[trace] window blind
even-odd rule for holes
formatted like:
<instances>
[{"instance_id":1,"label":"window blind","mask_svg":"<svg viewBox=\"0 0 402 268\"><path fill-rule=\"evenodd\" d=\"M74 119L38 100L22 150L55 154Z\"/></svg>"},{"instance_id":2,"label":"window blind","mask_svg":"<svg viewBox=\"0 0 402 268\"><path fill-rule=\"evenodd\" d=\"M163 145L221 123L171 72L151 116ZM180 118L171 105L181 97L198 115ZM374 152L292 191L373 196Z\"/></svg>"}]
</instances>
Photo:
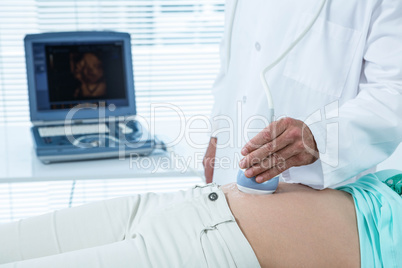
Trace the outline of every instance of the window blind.
<instances>
[{"instance_id":1,"label":"window blind","mask_svg":"<svg viewBox=\"0 0 402 268\"><path fill-rule=\"evenodd\" d=\"M211 87L219 67L218 46L223 31L224 13L224 0L162 0L158 1L146 0L129 0L117 1L95 0L1 0L0 5L0 124L25 123L29 122L29 115L23 39L26 34L58 31L107 30L127 32L131 35L137 106L137 113L145 117L149 116L151 103L169 103L177 106L188 116L199 114L208 115L212 106ZM156 116L171 117L177 114L172 109Z\"/></svg>"}]
</instances>

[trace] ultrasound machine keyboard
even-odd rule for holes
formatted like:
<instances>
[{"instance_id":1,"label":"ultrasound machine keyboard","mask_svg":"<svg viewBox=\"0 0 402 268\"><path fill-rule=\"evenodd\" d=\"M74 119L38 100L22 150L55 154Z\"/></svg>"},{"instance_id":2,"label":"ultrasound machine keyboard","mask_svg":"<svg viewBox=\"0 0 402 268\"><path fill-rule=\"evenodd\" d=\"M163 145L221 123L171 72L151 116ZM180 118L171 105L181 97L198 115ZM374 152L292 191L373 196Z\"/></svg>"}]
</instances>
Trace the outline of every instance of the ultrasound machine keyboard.
<instances>
[{"instance_id":1,"label":"ultrasound machine keyboard","mask_svg":"<svg viewBox=\"0 0 402 268\"><path fill-rule=\"evenodd\" d=\"M41 127L37 129L41 138L47 137L64 136L69 134L76 135L96 134L100 134L109 133L109 129L107 125L105 124L82 124L84 125L53 126L45 127Z\"/></svg>"}]
</instances>

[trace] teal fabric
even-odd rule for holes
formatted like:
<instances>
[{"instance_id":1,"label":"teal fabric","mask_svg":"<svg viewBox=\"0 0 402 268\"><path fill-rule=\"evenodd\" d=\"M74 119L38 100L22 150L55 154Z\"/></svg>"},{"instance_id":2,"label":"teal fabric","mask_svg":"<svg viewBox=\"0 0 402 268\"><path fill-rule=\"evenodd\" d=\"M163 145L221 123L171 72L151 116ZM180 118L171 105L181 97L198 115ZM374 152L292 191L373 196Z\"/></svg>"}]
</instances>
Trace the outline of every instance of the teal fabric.
<instances>
[{"instance_id":1,"label":"teal fabric","mask_svg":"<svg viewBox=\"0 0 402 268\"><path fill-rule=\"evenodd\" d=\"M397 194L402 195L402 174L398 174L386 180L385 183L393 190L397 193Z\"/></svg>"},{"instance_id":2,"label":"teal fabric","mask_svg":"<svg viewBox=\"0 0 402 268\"><path fill-rule=\"evenodd\" d=\"M402 199L399 190L401 190L402 172L395 170L387 170L364 176L354 183L343 186L337 189L350 193L354 199L359 233L361 262L361 267L401 267L402 263Z\"/></svg>"}]
</instances>

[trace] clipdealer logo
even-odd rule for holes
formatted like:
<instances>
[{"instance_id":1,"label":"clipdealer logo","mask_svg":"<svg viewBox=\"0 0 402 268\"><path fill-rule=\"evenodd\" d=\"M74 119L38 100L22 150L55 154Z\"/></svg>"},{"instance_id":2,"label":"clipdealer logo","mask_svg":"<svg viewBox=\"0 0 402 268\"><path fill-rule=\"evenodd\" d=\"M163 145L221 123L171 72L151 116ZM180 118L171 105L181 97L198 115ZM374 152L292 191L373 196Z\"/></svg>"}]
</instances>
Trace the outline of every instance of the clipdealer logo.
<instances>
[{"instance_id":1,"label":"clipdealer logo","mask_svg":"<svg viewBox=\"0 0 402 268\"><path fill-rule=\"evenodd\" d=\"M235 119L225 115L219 115L213 118L203 115L186 116L182 108L170 103L150 103L149 120L139 115L124 117L106 117L106 109L112 112L117 108L112 104L106 107L104 103L98 106L78 105L69 111L64 122L66 136L71 143L81 148L89 148L95 146L81 137L75 138L72 127L76 113L84 109L90 109L97 112L99 125L106 123L118 121L125 125L132 121L136 121L147 130L137 142L133 143L126 140L125 135L120 134L116 137L112 135L105 135L104 131L100 131L94 139L98 141L97 147L107 146L105 140L108 139L107 147L118 147L119 158L124 160L127 155L126 148L138 148L143 145L145 141L161 134L161 130L157 122L163 122L163 114L169 113L176 123L172 128L175 128L175 134L165 141L166 148L172 148L182 143L190 149L201 150L208 146L209 139L200 139L195 136L203 135L207 137L212 136L227 136L227 139L216 144L218 149L229 148L240 148L246 143L265 126L269 125L269 121L281 119L268 116L254 115L244 119L242 103L238 101ZM306 150L324 163L333 167L339 165L339 121L339 102L336 101L314 112L303 121L308 127L320 130L320 137L314 137L320 139L320 144L326 145L318 153L305 144ZM202 158L194 155L190 159L180 159L180 163L202 162ZM216 164L221 163L227 165L234 160L230 157L226 159L215 159ZM108 133L121 133L115 131L116 124L109 124ZM238 155L234 162L229 164L236 166L242 156ZM131 154L130 159L138 158L138 154ZM136 165L141 162L132 160ZM219 123L219 128L213 129ZM169 162L164 160L163 165ZM259 124L259 128L254 127Z\"/></svg>"}]
</instances>

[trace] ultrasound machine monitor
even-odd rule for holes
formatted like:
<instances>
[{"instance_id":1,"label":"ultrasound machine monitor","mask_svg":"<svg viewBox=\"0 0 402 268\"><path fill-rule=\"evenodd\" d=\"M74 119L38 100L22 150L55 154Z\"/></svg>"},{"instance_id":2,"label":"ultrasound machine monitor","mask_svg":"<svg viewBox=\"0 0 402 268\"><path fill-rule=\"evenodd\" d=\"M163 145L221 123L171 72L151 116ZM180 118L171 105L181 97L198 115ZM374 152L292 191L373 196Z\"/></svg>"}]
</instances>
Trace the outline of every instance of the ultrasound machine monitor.
<instances>
[{"instance_id":1,"label":"ultrasound machine monitor","mask_svg":"<svg viewBox=\"0 0 402 268\"><path fill-rule=\"evenodd\" d=\"M139 122L135 120L136 108L130 37L129 33L105 32L66 32L31 34L25 37L25 47L30 113L30 118L33 125L32 131L37 157L45 163L67 161L114 157L131 154L149 154L155 147L155 140Z\"/></svg>"}]
</instances>

